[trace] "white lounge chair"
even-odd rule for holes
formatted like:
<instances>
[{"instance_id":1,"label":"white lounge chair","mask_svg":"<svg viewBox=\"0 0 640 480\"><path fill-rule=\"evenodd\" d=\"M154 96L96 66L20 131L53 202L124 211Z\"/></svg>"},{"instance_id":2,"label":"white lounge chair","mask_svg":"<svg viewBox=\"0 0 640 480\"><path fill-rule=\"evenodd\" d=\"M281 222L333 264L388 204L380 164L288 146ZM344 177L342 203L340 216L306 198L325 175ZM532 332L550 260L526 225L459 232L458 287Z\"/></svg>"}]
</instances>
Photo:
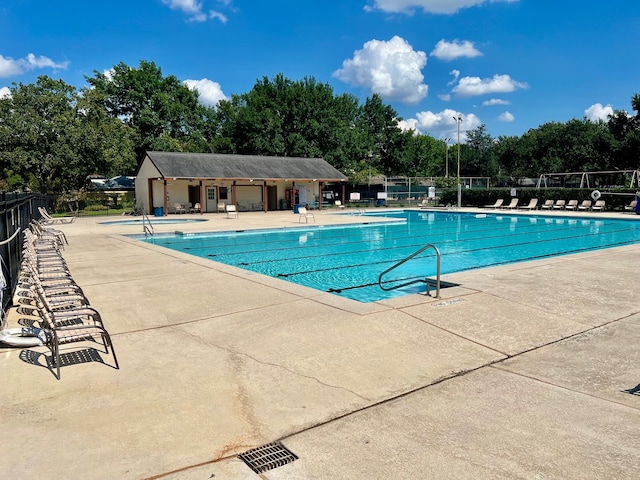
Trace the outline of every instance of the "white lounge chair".
<instances>
[{"instance_id":1,"label":"white lounge chair","mask_svg":"<svg viewBox=\"0 0 640 480\"><path fill-rule=\"evenodd\" d=\"M495 203L492 205L485 205L485 208L492 208L496 209L502 207L503 203L504 203L504 199L500 198L501 199L497 199Z\"/></svg>"},{"instance_id":2,"label":"white lounge chair","mask_svg":"<svg viewBox=\"0 0 640 480\"><path fill-rule=\"evenodd\" d=\"M554 204L554 200L550 199L547 199L541 207L541 209L552 209Z\"/></svg>"},{"instance_id":3,"label":"white lounge chair","mask_svg":"<svg viewBox=\"0 0 640 480\"><path fill-rule=\"evenodd\" d=\"M554 203L553 208L555 210L560 210L565 208L566 202L565 200L558 200Z\"/></svg>"},{"instance_id":4,"label":"white lounge chair","mask_svg":"<svg viewBox=\"0 0 640 480\"><path fill-rule=\"evenodd\" d=\"M536 198L531 198L529 204L521 207L518 207L523 210L535 210L537 207L538 199Z\"/></svg>"},{"instance_id":5,"label":"white lounge chair","mask_svg":"<svg viewBox=\"0 0 640 480\"><path fill-rule=\"evenodd\" d=\"M37 207L41 215L42 219L41 221L46 225L59 223L64 224L73 223L77 217L75 216L57 217L53 217L48 213L46 209L42 207Z\"/></svg>"},{"instance_id":6,"label":"white lounge chair","mask_svg":"<svg viewBox=\"0 0 640 480\"><path fill-rule=\"evenodd\" d=\"M344 209L345 207L340 200L336 200L334 203L335 206L341 209Z\"/></svg>"},{"instance_id":7,"label":"white lounge chair","mask_svg":"<svg viewBox=\"0 0 640 480\"><path fill-rule=\"evenodd\" d=\"M516 209L518 204L519 200L518 198L512 198L510 204L502 207L504 209Z\"/></svg>"},{"instance_id":8,"label":"white lounge chair","mask_svg":"<svg viewBox=\"0 0 640 480\"><path fill-rule=\"evenodd\" d=\"M591 209L592 205L592 201L590 200L583 200L581 204L579 206L578 204L577 210L586 211L592 210Z\"/></svg>"},{"instance_id":9,"label":"white lounge chair","mask_svg":"<svg viewBox=\"0 0 640 480\"><path fill-rule=\"evenodd\" d=\"M595 204L593 205L592 210L593 211L604 211L605 209L605 200L597 200Z\"/></svg>"},{"instance_id":10,"label":"white lounge chair","mask_svg":"<svg viewBox=\"0 0 640 480\"><path fill-rule=\"evenodd\" d=\"M565 210L577 210L578 204L578 200L570 200L565 206Z\"/></svg>"},{"instance_id":11,"label":"white lounge chair","mask_svg":"<svg viewBox=\"0 0 640 480\"><path fill-rule=\"evenodd\" d=\"M234 204L230 204L225 206L225 210L227 215L227 218L231 218L235 217L237 220L238 216L238 212L235 205Z\"/></svg>"},{"instance_id":12,"label":"white lounge chair","mask_svg":"<svg viewBox=\"0 0 640 480\"><path fill-rule=\"evenodd\" d=\"M634 200L629 203L629 204L624 206L624 210L627 211L635 211L636 209L637 204L637 200Z\"/></svg>"},{"instance_id":13,"label":"white lounge chair","mask_svg":"<svg viewBox=\"0 0 640 480\"><path fill-rule=\"evenodd\" d=\"M315 217L312 213L308 211L306 207L300 207L298 208L299 220L299 224L301 221L303 217L305 219L305 223L308 223L309 218L313 219L314 224L315 222Z\"/></svg>"}]
</instances>

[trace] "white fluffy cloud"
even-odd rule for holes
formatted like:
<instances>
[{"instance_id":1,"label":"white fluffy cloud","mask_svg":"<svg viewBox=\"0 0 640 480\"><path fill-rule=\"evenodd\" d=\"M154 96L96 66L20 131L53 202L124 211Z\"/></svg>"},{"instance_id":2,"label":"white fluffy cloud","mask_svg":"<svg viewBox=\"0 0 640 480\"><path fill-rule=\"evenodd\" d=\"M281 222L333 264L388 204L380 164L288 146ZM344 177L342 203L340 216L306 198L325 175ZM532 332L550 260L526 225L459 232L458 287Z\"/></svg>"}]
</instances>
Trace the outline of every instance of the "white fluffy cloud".
<instances>
[{"instance_id":1,"label":"white fluffy cloud","mask_svg":"<svg viewBox=\"0 0 640 480\"><path fill-rule=\"evenodd\" d=\"M69 62L56 62L44 56L37 57L33 54L29 53L26 58L16 59L0 55L0 77L7 77L19 75L31 70L44 68L61 69L66 69Z\"/></svg>"},{"instance_id":2,"label":"white fluffy cloud","mask_svg":"<svg viewBox=\"0 0 640 480\"><path fill-rule=\"evenodd\" d=\"M219 100L228 99L223 92L219 83L204 78L200 80L194 80L188 79L183 82L188 88L197 90L199 94L199 100L203 105L212 106L216 106Z\"/></svg>"},{"instance_id":3,"label":"white fluffy cloud","mask_svg":"<svg viewBox=\"0 0 640 480\"><path fill-rule=\"evenodd\" d=\"M457 39L452 42L448 42L443 39L441 39L436 45L434 49L430 54L430 56L434 56L440 60L449 61L462 57L471 58L482 56L481 52L475 48L473 42L467 40L461 41L457 40Z\"/></svg>"},{"instance_id":4,"label":"white fluffy cloud","mask_svg":"<svg viewBox=\"0 0 640 480\"><path fill-rule=\"evenodd\" d=\"M508 111L505 111L498 116L498 120L502 122L513 122L515 119L514 115Z\"/></svg>"},{"instance_id":5,"label":"white fluffy cloud","mask_svg":"<svg viewBox=\"0 0 640 480\"><path fill-rule=\"evenodd\" d=\"M595 122L600 120L608 121L608 116L613 114L613 107L609 104L604 106L600 103L596 103L587 108L584 113L585 117L590 120Z\"/></svg>"},{"instance_id":6,"label":"white fluffy cloud","mask_svg":"<svg viewBox=\"0 0 640 480\"><path fill-rule=\"evenodd\" d=\"M464 77L459 80L458 84L453 88L453 92L460 96L475 96L496 93L507 93L515 91L517 89L524 89L528 88L528 84L521 82L517 82L508 75L496 75L491 78L482 79L478 77Z\"/></svg>"},{"instance_id":7,"label":"white fluffy cloud","mask_svg":"<svg viewBox=\"0 0 640 480\"><path fill-rule=\"evenodd\" d=\"M427 55L421 51L415 51L407 41L398 36L394 36L391 40L387 41L372 40L364 44L363 48L354 52L354 57L343 61L342 68L335 71L333 76L354 86L367 88L373 93L378 93L386 100L397 100L405 103L414 104L419 102L427 96L428 86L423 83L424 77L421 72L427 62Z\"/></svg>"},{"instance_id":8,"label":"white fluffy cloud","mask_svg":"<svg viewBox=\"0 0 640 480\"><path fill-rule=\"evenodd\" d=\"M416 114L417 119L411 119L405 120L405 124L410 126L423 133L430 133L432 136L442 138L450 138L453 142L457 142L458 127L458 123L456 119L460 116L463 120L460 124L460 139L461 143L466 143L466 131L475 129L482 124L481 120L474 114L462 114L452 109L446 109L440 112L423 111Z\"/></svg>"},{"instance_id":9,"label":"white fluffy cloud","mask_svg":"<svg viewBox=\"0 0 640 480\"><path fill-rule=\"evenodd\" d=\"M390 13L402 13L412 15L416 9L420 9L427 13L440 14L452 14L457 12L462 9L494 2L514 2L519 0L373 0L372 5L366 5L365 10L369 11L378 10Z\"/></svg>"},{"instance_id":10,"label":"white fluffy cloud","mask_svg":"<svg viewBox=\"0 0 640 480\"><path fill-rule=\"evenodd\" d=\"M501 99L491 98L493 99L487 100L482 102L482 106L507 105L511 104L510 103L509 101Z\"/></svg>"},{"instance_id":11,"label":"white fluffy cloud","mask_svg":"<svg viewBox=\"0 0 640 480\"><path fill-rule=\"evenodd\" d=\"M217 19L223 23L226 23L228 19L225 15L219 12L212 10L205 12L202 3L195 0L162 0L164 4L169 6L171 9L180 10L187 14L190 21L199 22L203 22L209 19ZM227 1L224 5L228 5L231 2Z\"/></svg>"},{"instance_id":12,"label":"white fluffy cloud","mask_svg":"<svg viewBox=\"0 0 640 480\"><path fill-rule=\"evenodd\" d=\"M6 98L10 98L11 97L11 93L9 88L7 87L1 87L0 90L0 99Z\"/></svg>"}]
</instances>

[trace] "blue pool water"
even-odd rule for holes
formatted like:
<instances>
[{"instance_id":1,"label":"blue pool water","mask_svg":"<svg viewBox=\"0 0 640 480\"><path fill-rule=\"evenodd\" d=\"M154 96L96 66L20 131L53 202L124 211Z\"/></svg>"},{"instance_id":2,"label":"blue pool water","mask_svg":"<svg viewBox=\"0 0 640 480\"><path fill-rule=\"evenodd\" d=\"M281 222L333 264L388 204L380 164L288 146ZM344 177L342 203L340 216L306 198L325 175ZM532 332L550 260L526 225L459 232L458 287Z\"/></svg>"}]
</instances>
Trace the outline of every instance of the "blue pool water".
<instances>
[{"instance_id":1,"label":"blue pool water","mask_svg":"<svg viewBox=\"0 0 640 480\"><path fill-rule=\"evenodd\" d=\"M640 242L640 221L621 220L487 214L474 214L439 212L398 211L384 215L396 221L389 223L373 223L362 225L332 226L238 232L157 235L144 241L332 293L363 302L370 302L425 290L425 285L415 285L388 292L381 290L377 284L380 273L427 244L434 244L441 252L441 270L442 274L618 246ZM436 266L434 251L430 248L384 278L388 286L427 276L435 278Z\"/></svg>"}]
</instances>

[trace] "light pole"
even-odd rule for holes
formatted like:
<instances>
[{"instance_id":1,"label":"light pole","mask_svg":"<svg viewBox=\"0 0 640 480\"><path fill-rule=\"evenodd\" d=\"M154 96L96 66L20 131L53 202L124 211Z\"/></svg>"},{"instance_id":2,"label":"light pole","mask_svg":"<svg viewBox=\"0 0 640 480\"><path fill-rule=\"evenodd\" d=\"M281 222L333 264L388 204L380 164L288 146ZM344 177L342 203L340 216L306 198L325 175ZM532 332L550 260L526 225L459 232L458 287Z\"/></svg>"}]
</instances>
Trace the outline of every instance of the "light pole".
<instances>
[{"instance_id":1,"label":"light pole","mask_svg":"<svg viewBox=\"0 0 640 480\"><path fill-rule=\"evenodd\" d=\"M458 185L460 182L460 126L462 122L462 116L463 115L459 114L458 115L453 117L454 121L456 121L457 125L457 151L458 149L457 156L457 175Z\"/></svg>"},{"instance_id":2,"label":"light pole","mask_svg":"<svg viewBox=\"0 0 640 480\"><path fill-rule=\"evenodd\" d=\"M445 138L444 140L446 143L445 165L445 177L448 178L448 174L449 170L448 165L448 157L449 143L451 140L451 138Z\"/></svg>"}]
</instances>

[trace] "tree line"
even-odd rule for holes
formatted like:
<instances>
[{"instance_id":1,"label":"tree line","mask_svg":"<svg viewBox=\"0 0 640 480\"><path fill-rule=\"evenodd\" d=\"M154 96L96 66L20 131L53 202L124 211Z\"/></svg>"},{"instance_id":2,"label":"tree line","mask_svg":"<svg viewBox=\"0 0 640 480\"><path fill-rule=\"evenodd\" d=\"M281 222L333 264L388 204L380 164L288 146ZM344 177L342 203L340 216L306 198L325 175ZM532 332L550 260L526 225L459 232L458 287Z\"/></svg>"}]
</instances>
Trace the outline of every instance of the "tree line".
<instances>
[{"instance_id":1,"label":"tree line","mask_svg":"<svg viewBox=\"0 0 640 480\"><path fill-rule=\"evenodd\" d=\"M78 89L58 79L42 76L33 84L12 83L9 95L0 100L0 191L29 189L45 193L57 193L82 188L88 175L106 176L133 175L146 150L210 153L225 153L298 157L322 157L356 183L363 182L371 175L444 177L447 145L443 140L399 128L397 112L376 93L362 103L352 94L336 94L331 86L309 77L295 81L280 75L259 79L248 93L236 94L212 107L198 101L198 92L187 87L173 75L165 76L154 62L142 61L136 68L120 63L107 73L94 72L87 80L88 87ZM546 123L519 136L491 136L484 125L467 132L467 142L459 147L461 175L490 177L497 183L506 183L547 172L637 169L640 156L640 93L630 99L634 115L618 109L605 121L593 122L587 119Z\"/></svg>"}]
</instances>

